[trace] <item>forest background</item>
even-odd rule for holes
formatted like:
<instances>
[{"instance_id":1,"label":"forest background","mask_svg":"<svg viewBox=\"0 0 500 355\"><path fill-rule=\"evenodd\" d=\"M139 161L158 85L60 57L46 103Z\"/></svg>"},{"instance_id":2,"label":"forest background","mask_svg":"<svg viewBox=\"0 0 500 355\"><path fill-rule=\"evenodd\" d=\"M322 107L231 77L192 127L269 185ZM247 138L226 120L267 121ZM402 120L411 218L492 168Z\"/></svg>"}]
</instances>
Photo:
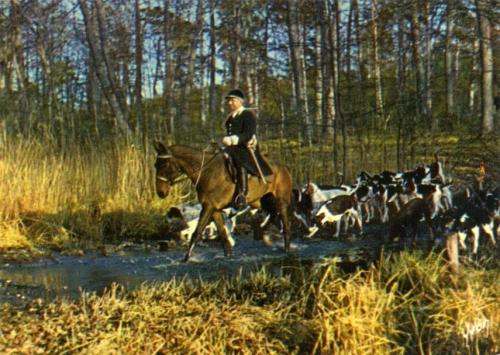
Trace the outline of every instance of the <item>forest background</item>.
<instances>
[{"instance_id":1,"label":"forest background","mask_svg":"<svg viewBox=\"0 0 500 355\"><path fill-rule=\"evenodd\" d=\"M144 235L159 233L151 218L163 214L165 209L154 195L153 140L194 145L203 150L211 141L219 142L224 132L222 123L225 116L224 95L235 87L247 92L248 106L257 109L258 133L264 153L272 160L287 164L298 186L311 178L322 183L352 182L359 171L405 170L440 157L451 171L477 167L480 161L487 161L489 171L497 169L495 124L500 100L497 87L498 43L498 8L495 1L425 0L308 1L138 0L133 1L69 0L34 1L14 0L0 2L0 191L5 202L0 209L3 233L50 237L61 233L69 236ZM168 203L174 203L189 186L181 185ZM107 215L107 223L94 223Z\"/></svg>"}]
</instances>

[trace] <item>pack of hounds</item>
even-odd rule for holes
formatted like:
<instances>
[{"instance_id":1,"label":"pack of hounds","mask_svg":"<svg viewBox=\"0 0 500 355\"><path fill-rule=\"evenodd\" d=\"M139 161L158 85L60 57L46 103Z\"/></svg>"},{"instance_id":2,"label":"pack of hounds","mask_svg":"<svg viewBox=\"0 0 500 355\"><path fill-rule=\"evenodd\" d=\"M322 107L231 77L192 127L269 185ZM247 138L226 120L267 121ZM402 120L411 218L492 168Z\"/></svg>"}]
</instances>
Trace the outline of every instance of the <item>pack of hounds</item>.
<instances>
[{"instance_id":1,"label":"pack of hounds","mask_svg":"<svg viewBox=\"0 0 500 355\"><path fill-rule=\"evenodd\" d=\"M409 239L415 244L420 222L424 222L432 239L456 234L461 249L469 249L474 254L478 253L481 237L489 241L494 246L500 230L500 186L485 188L484 175L475 179L476 184L454 184L445 174L442 163L436 159L433 163L403 172L384 171L378 174L359 173L354 184L337 186L319 185L313 182L308 182L300 189L293 189L293 213L295 230L300 230L303 238L310 239L317 235L339 238L341 234L352 233L362 236L367 225L374 224L386 226L385 240L392 241ZM186 205L171 208L167 215L169 223L180 222L180 227L177 233L182 240L189 240L197 225L200 205ZM279 223L272 196L264 196L260 202L264 213L257 227L264 228L271 222ZM255 215L257 211L249 207L238 212L230 208L224 210L226 218L226 230L230 236L234 233L238 217L248 213ZM204 237L208 239L218 238L214 222L206 227ZM234 240L231 236L231 241L234 246Z\"/></svg>"}]
</instances>

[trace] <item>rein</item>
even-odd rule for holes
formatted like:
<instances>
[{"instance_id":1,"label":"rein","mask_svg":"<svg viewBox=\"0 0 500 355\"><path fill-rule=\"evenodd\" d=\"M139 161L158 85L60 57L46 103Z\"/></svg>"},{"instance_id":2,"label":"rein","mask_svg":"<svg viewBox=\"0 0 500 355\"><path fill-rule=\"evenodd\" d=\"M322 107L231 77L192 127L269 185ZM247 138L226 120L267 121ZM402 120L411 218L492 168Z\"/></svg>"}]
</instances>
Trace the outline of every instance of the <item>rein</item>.
<instances>
[{"instance_id":1,"label":"rein","mask_svg":"<svg viewBox=\"0 0 500 355\"><path fill-rule=\"evenodd\" d=\"M201 177L201 174L205 166L209 164L218 154L218 153L214 154L214 156L209 160L205 163L205 155L207 151L211 146L210 145L203 149L202 159L201 163L200 168L193 172L196 173L197 171L198 175L195 183L195 187L197 186ZM161 181L163 181L171 184L172 185L176 184L184 180L189 179L189 177L187 176L182 176L175 178L172 180L161 176L157 176L156 178ZM163 154L157 156L157 159L167 159L176 158L171 154Z\"/></svg>"}]
</instances>

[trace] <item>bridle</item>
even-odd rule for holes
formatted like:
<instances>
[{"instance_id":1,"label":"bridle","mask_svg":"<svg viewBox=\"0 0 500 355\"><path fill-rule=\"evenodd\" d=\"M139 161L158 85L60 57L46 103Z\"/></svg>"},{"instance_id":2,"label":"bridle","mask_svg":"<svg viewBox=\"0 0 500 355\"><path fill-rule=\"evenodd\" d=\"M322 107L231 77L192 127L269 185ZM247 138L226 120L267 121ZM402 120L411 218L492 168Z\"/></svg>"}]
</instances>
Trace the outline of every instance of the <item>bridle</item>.
<instances>
[{"instance_id":1,"label":"bridle","mask_svg":"<svg viewBox=\"0 0 500 355\"><path fill-rule=\"evenodd\" d=\"M217 154L216 154L210 159L206 162L205 161L205 156L207 148L202 151L204 152L203 153L202 160L200 168L196 171L198 174L195 184L195 186L197 186L199 182L203 169L214 159ZM178 176L172 179L161 176L160 177L157 173L156 179L170 184L171 185L177 184L178 183L184 180L188 179L188 177L184 176ZM160 154L157 156L157 160L160 159L170 159L174 158L173 155L169 154Z\"/></svg>"},{"instance_id":2,"label":"bridle","mask_svg":"<svg viewBox=\"0 0 500 355\"><path fill-rule=\"evenodd\" d=\"M167 183L171 185L173 185L179 183L179 182L184 180L188 178L186 177L180 177L180 175L174 178L173 179L164 177L157 174L156 177L156 179ZM157 156L157 160L160 159L172 159L173 157L173 155L167 154L160 154Z\"/></svg>"}]
</instances>

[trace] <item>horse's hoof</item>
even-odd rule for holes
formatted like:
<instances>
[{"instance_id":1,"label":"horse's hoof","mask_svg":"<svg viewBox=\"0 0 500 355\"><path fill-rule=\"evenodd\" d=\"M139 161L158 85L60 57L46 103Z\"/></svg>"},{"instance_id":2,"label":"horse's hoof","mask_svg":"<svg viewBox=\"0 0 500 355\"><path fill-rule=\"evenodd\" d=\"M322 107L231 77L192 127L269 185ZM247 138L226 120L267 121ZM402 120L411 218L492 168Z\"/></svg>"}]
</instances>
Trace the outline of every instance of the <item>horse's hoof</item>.
<instances>
[{"instance_id":1,"label":"horse's hoof","mask_svg":"<svg viewBox=\"0 0 500 355\"><path fill-rule=\"evenodd\" d=\"M224 253L225 257L232 257L232 248L225 247L224 249Z\"/></svg>"}]
</instances>

